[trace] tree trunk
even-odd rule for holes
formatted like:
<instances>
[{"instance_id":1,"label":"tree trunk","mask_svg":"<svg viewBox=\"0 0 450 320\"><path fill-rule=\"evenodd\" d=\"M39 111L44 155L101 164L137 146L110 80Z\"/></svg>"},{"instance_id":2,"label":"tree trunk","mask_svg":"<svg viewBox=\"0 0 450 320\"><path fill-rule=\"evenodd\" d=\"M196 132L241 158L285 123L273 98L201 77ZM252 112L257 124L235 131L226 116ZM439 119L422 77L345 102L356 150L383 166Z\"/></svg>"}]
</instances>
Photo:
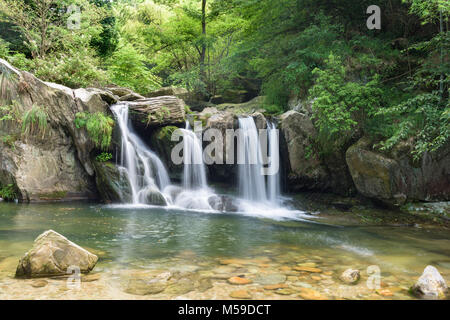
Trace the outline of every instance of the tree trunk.
<instances>
[{"instance_id":1,"label":"tree trunk","mask_svg":"<svg viewBox=\"0 0 450 320\"><path fill-rule=\"evenodd\" d=\"M206 4L207 0L202 0L202 16L201 20L202 26L202 44L200 58L200 75L202 82L206 84L207 83L205 67L206 53L207 48L206 43Z\"/></svg>"},{"instance_id":2,"label":"tree trunk","mask_svg":"<svg viewBox=\"0 0 450 320\"><path fill-rule=\"evenodd\" d=\"M207 0L202 0L202 22L201 20L202 26L202 37L203 37L201 54L200 61L201 65L204 67L206 55L206 45L205 41L206 33L206 4Z\"/></svg>"},{"instance_id":3,"label":"tree trunk","mask_svg":"<svg viewBox=\"0 0 450 320\"><path fill-rule=\"evenodd\" d=\"M441 99L443 99L444 95L444 75L445 74L441 73L440 78L440 91ZM442 37L444 33L443 19L443 16L442 9L440 11L440 31ZM440 62L441 68L442 68L444 61L444 47L442 42L441 44L441 51Z\"/></svg>"}]
</instances>

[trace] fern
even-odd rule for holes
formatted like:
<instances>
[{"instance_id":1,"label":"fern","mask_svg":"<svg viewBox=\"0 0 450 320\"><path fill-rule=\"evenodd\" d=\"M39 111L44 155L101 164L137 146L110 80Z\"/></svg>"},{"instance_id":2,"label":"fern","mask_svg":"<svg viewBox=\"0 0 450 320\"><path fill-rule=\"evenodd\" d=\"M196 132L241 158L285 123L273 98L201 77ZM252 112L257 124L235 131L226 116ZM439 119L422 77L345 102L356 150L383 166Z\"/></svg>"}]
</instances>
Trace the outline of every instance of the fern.
<instances>
[{"instance_id":1,"label":"fern","mask_svg":"<svg viewBox=\"0 0 450 320\"><path fill-rule=\"evenodd\" d=\"M109 116L101 112L98 112L93 114L82 112L82 113L76 113L75 124L78 129L86 128L88 134L90 138L94 143L97 148L104 150L108 150L111 144L112 138L112 133L115 123L115 121Z\"/></svg>"},{"instance_id":2,"label":"fern","mask_svg":"<svg viewBox=\"0 0 450 320\"><path fill-rule=\"evenodd\" d=\"M48 115L44 107L34 106L24 114L22 118L22 134L26 136L42 134L42 140L45 136L47 127Z\"/></svg>"}]
</instances>

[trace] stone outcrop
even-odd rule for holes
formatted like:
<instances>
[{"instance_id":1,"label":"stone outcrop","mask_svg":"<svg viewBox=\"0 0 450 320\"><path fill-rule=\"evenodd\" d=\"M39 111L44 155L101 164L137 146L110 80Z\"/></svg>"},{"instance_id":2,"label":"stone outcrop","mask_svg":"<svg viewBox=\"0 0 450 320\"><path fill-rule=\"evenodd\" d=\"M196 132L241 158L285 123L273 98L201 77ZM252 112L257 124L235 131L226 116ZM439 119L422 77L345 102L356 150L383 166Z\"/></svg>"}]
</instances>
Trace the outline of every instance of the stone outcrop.
<instances>
[{"instance_id":1,"label":"stone outcrop","mask_svg":"<svg viewBox=\"0 0 450 320\"><path fill-rule=\"evenodd\" d=\"M131 202L132 198L131 191L131 187L129 182L125 175L126 174L121 174L120 169L115 164L108 162L99 162L94 162L96 174L96 182L99 194L104 202L111 203L127 203Z\"/></svg>"},{"instance_id":2,"label":"stone outcrop","mask_svg":"<svg viewBox=\"0 0 450 320\"><path fill-rule=\"evenodd\" d=\"M129 102L130 114L132 120L136 126L155 127L160 127L170 125L177 125L185 123L185 105L184 101L174 96L161 96L154 98L147 98L142 100L138 100L133 102Z\"/></svg>"},{"instance_id":3,"label":"stone outcrop","mask_svg":"<svg viewBox=\"0 0 450 320\"><path fill-rule=\"evenodd\" d=\"M40 277L67 275L69 267L78 267L81 273L89 273L95 266L98 260L97 256L80 247L63 236L52 230L49 230L38 236L34 242L32 249L26 253L20 261L16 271L16 277L25 277L29 278Z\"/></svg>"},{"instance_id":4,"label":"stone outcrop","mask_svg":"<svg viewBox=\"0 0 450 320\"><path fill-rule=\"evenodd\" d=\"M204 124L204 129L207 130L211 129L216 130L218 135L222 138L223 147L222 151L223 159L223 164L217 164L215 163L208 165L208 167L210 174L208 178L212 181L217 182L233 183L236 172L236 165L227 165L227 160L226 155L232 152L227 150L227 146L233 147L231 143L228 143L226 134L227 130L238 128L238 123L237 116L231 112L227 111L220 111L215 108L206 108L200 113L198 117ZM204 141L204 149L210 142ZM207 158L207 163L212 163L212 159Z\"/></svg>"},{"instance_id":5,"label":"stone outcrop","mask_svg":"<svg viewBox=\"0 0 450 320\"><path fill-rule=\"evenodd\" d=\"M93 164L95 146L84 129L77 128L75 124L76 114L82 112L96 113L103 112L112 115L109 106L116 103L125 102L130 105L130 117L140 133L144 133L144 141L149 131L168 125L185 126L185 102L174 96L160 96L153 98L146 98L126 88L112 86L104 89L91 88L74 90L58 84L43 82L29 73L17 70L4 60L0 60L0 105L9 106L15 101L17 119L0 122L0 187L12 184L17 190L18 200L27 202L96 199L99 191L101 198L107 202L126 201L130 196L128 191L121 192L117 189L123 187L126 182L119 179L120 175L117 170L107 165ZM21 128L21 116L36 106L42 108L48 116L45 134L23 136ZM113 144L118 143L117 130L114 130ZM174 88L171 93L176 94L184 92ZM158 202L162 202L159 196Z\"/></svg>"},{"instance_id":6,"label":"stone outcrop","mask_svg":"<svg viewBox=\"0 0 450 320\"><path fill-rule=\"evenodd\" d=\"M373 142L366 138L362 138L356 144L349 148L346 154L347 162L354 182L359 192L366 197L377 199L391 205L401 205L408 201L431 201L448 200L450 196L450 147L448 146L439 151L436 155L425 154L421 161L416 162L412 159L411 152L413 147L411 142L403 142L395 147L388 153L383 153L372 150Z\"/></svg>"},{"instance_id":7,"label":"stone outcrop","mask_svg":"<svg viewBox=\"0 0 450 320\"><path fill-rule=\"evenodd\" d=\"M13 139L8 143L0 143L0 184L14 184L17 188L19 201L44 201L86 199L96 197L95 187L93 179L94 170L90 157L90 153L94 147L85 130L78 130L75 126L74 120L77 112L104 111L107 105L102 102L102 93L84 90L74 90L60 85L43 82L29 73L17 70L5 61L0 59L0 75L2 86L0 93L0 105L12 105L14 100L17 114L22 115L34 107L39 107L44 109L47 115L46 134L23 136L20 123L21 119L0 122L0 135Z\"/></svg>"},{"instance_id":8,"label":"stone outcrop","mask_svg":"<svg viewBox=\"0 0 450 320\"><path fill-rule=\"evenodd\" d=\"M285 159L283 164L286 169L289 190L294 192L307 190L322 191L331 191L340 194L351 194L354 189L353 183L346 164L344 155L345 151L341 152L337 151L325 157L319 153L316 141L318 134L316 129L311 119L311 115L307 111L301 112L291 110L280 116L280 125L282 141L281 150L281 159Z\"/></svg>"},{"instance_id":9,"label":"stone outcrop","mask_svg":"<svg viewBox=\"0 0 450 320\"><path fill-rule=\"evenodd\" d=\"M444 299L448 291L448 287L445 281L436 268L432 266L427 266L421 276L416 283L410 290L418 297L426 299Z\"/></svg>"}]
</instances>

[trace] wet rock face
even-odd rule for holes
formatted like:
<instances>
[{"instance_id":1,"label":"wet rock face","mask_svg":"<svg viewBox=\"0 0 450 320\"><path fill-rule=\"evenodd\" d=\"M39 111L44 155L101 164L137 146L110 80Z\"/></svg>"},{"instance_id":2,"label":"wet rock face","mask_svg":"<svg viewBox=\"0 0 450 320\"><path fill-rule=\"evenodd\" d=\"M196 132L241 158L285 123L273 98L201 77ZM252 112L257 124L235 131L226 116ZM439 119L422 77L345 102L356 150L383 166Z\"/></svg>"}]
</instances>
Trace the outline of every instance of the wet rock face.
<instances>
[{"instance_id":1,"label":"wet rock face","mask_svg":"<svg viewBox=\"0 0 450 320\"><path fill-rule=\"evenodd\" d=\"M0 105L11 105L13 100L21 102L16 105L18 113L24 114L34 106L45 108L47 115L47 123L45 135L33 135L26 137L21 136L21 128L13 121L0 123L0 134L15 137L9 146L1 142L0 166L0 184L7 182L12 183L17 187L19 201L43 201L76 200L96 198L95 185L93 179L94 170L90 158L90 153L94 147L85 131L76 129L74 121L77 112L104 110L108 105L102 101L100 93L86 90L75 90L56 84L43 82L27 72L21 72L15 69L5 61L0 59L0 65L3 71L0 75L4 80L2 85L6 88L0 92Z\"/></svg>"},{"instance_id":2,"label":"wet rock face","mask_svg":"<svg viewBox=\"0 0 450 320\"><path fill-rule=\"evenodd\" d=\"M96 173L96 180L97 186L101 199L107 203L129 203L132 201L131 188L130 184L128 180L124 174L121 174L120 169L111 162L99 162L94 162Z\"/></svg>"},{"instance_id":3,"label":"wet rock face","mask_svg":"<svg viewBox=\"0 0 450 320\"><path fill-rule=\"evenodd\" d=\"M414 294L418 297L426 299L444 299L448 291L448 287L445 281L436 268L432 266L427 266L424 271L422 275L411 289Z\"/></svg>"},{"instance_id":4,"label":"wet rock face","mask_svg":"<svg viewBox=\"0 0 450 320\"><path fill-rule=\"evenodd\" d=\"M367 197L377 199L389 204L401 205L408 201L437 201L450 199L450 147L448 146L433 156L425 154L420 162L414 162L411 155L413 145L409 142L401 143L388 154L377 153L370 147L374 144L367 138L363 138L347 150L346 158L353 180L359 192Z\"/></svg>"},{"instance_id":5,"label":"wet rock face","mask_svg":"<svg viewBox=\"0 0 450 320\"><path fill-rule=\"evenodd\" d=\"M310 114L291 110L280 116L281 139L281 158L283 161L283 167L288 168L287 173L287 177L289 190L294 192L311 190L318 191L330 191L340 194L348 195L353 192L354 186L345 161L345 150L341 152L335 152L327 157L321 157L315 144L318 134L311 119Z\"/></svg>"},{"instance_id":6,"label":"wet rock face","mask_svg":"<svg viewBox=\"0 0 450 320\"><path fill-rule=\"evenodd\" d=\"M94 268L98 260L97 256L80 247L63 236L52 230L49 230L37 237L31 250L30 249L20 261L16 271L16 277L25 277L29 278L38 277L44 277L62 275L66 275L69 267L78 267L81 273L88 273Z\"/></svg>"}]
</instances>

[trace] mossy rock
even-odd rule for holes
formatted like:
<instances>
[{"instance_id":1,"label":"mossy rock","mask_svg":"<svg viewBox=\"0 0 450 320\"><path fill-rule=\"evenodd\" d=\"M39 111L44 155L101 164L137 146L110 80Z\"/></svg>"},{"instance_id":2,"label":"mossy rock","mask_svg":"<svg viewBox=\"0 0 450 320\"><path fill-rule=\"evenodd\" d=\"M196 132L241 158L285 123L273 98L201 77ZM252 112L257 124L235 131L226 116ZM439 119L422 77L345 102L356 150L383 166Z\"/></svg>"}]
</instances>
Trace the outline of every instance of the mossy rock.
<instances>
[{"instance_id":1,"label":"mossy rock","mask_svg":"<svg viewBox=\"0 0 450 320\"><path fill-rule=\"evenodd\" d=\"M126 203L131 202L132 198L131 191L131 187L127 178L114 163L110 162L102 162L94 161L94 166L96 174L96 180L97 188L103 201L110 203Z\"/></svg>"}]
</instances>

